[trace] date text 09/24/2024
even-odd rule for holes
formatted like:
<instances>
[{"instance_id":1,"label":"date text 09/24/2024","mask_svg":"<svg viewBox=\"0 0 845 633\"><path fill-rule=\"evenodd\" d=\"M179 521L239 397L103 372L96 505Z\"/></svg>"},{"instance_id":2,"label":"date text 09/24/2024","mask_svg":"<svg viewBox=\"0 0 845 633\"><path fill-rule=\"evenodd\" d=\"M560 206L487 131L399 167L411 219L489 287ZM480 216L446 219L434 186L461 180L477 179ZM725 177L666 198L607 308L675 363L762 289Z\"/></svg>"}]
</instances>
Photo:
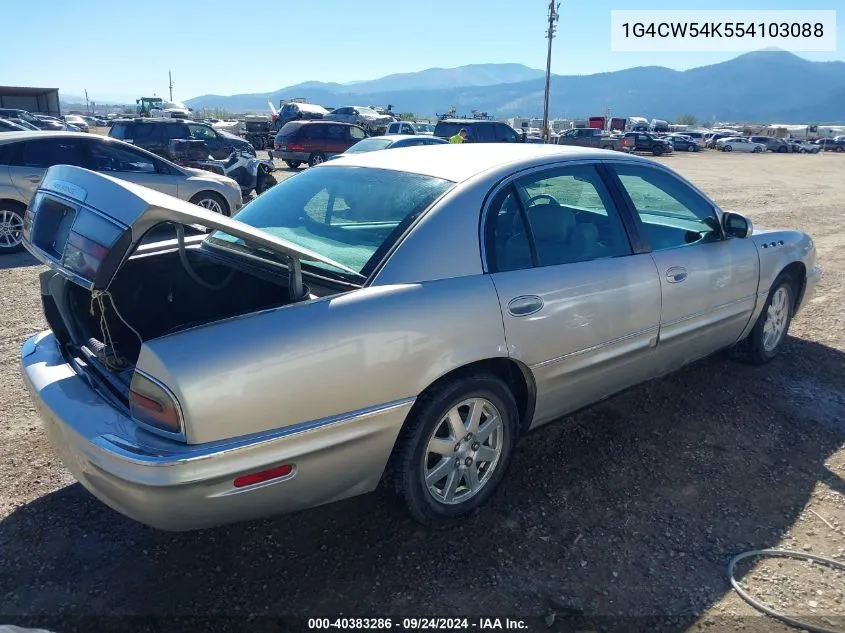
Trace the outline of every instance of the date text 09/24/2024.
<instances>
[{"instance_id":1,"label":"date text 09/24/2024","mask_svg":"<svg viewBox=\"0 0 845 633\"><path fill-rule=\"evenodd\" d=\"M526 622L521 619L490 617L468 618L463 617L453 618L422 617L386 618L309 618L307 625L309 630L401 630L412 631L435 630L524 630L528 628Z\"/></svg>"}]
</instances>

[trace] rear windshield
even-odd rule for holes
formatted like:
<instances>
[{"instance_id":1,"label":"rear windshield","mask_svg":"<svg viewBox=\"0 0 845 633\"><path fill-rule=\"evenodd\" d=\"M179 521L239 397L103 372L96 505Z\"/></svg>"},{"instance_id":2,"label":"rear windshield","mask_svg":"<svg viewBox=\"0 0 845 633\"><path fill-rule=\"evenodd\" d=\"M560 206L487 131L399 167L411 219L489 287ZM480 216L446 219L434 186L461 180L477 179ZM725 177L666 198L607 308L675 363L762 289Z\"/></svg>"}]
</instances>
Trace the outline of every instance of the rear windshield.
<instances>
[{"instance_id":1,"label":"rear windshield","mask_svg":"<svg viewBox=\"0 0 845 633\"><path fill-rule=\"evenodd\" d=\"M282 126L278 133L279 136L287 137L291 136L295 136L300 129L305 123L297 121L291 121Z\"/></svg>"},{"instance_id":2,"label":"rear windshield","mask_svg":"<svg viewBox=\"0 0 845 633\"><path fill-rule=\"evenodd\" d=\"M409 226L442 195L454 186L453 182L428 176L397 171L358 167L326 165L302 172L280 183L251 202L238 214L237 220L324 256L365 276L369 275ZM208 243L248 251L255 255L273 257L270 253L256 251L239 238L217 230L208 239ZM311 265L345 276L327 264L305 261L304 266Z\"/></svg>"},{"instance_id":3,"label":"rear windshield","mask_svg":"<svg viewBox=\"0 0 845 633\"><path fill-rule=\"evenodd\" d=\"M388 148L394 142L390 139L380 138L371 138L369 139L364 139L358 142L344 152L345 154L366 152Z\"/></svg>"}]
</instances>

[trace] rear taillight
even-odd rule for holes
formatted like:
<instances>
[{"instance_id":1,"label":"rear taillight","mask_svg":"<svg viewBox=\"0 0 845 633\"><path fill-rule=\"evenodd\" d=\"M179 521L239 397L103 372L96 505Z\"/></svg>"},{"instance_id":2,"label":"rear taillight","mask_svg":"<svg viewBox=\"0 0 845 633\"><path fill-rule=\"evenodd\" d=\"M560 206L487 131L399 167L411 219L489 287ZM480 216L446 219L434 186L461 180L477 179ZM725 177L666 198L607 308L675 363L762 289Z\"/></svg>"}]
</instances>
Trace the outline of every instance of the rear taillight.
<instances>
[{"instance_id":1,"label":"rear taillight","mask_svg":"<svg viewBox=\"0 0 845 633\"><path fill-rule=\"evenodd\" d=\"M306 150L305 149L304 145L293 144L289 144L288 146L287 144L287 151L294 152L303 152Z\"/></svg>"},{"instance_id":2,"label":"rear taillight","mask_svg":"<svg viewBox=\"0 0 845 633\"><path fill-rule=\"evenodd\" d=\"M280 150L280 144L278 143L274 143L274 148L276 151Z\"/></svg>"},{"instance_id":3,"label":"rear taillight","mask_svg":"<svg viewBox=\"0 0 845 633\"><path fill-rule=\"evenodd\" d=\"M180 408L175 396L164 387L136 370L131 381L129 398L130 414L137 422L157 430L184 438L183 422Z\"/></svg>"}]
</instances>

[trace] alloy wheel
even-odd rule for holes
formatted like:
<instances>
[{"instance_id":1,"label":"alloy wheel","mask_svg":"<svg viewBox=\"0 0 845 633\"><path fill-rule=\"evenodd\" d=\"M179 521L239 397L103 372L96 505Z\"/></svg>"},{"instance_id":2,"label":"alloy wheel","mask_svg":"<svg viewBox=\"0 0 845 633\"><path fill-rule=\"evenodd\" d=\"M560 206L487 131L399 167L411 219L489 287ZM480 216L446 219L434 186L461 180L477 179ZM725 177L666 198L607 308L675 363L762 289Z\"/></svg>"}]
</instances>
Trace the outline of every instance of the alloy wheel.
<instances>
[{"instance_id":1,"label":"alloy wheel","mask_svg":"<svg viewBox=\"0 0 845 633\"><path fill-rule=\"evenodd\" d=\"M23 218L21 214L15 211L8 209L2 209L0 212L0 248L9 249L19 247L23 240Z\"/></svg>"},{"instance_id":2,"label":"alloy wheel","mask_svg":"<svg viewBox=\"0 0 845 633\"><path fill-rule=\"evenodd\" d=\"M504 426L499 410L486 398L477 397L465 400L450 409L435 427L429 439L423 459L423 468L426 488L434 500L445 505L454 505L463 503L474 497L488 482L499 464L504 446Z\"/></svg>"},{"instance_id":3,"label":"alloy wheel","mask_svg":"<svg viewBox=\"0 0 845 633\"><path fill-rule=\"evenodd\" d=\"M766 320L763 327L763 347L766 352L771 352L778 346L782 339L787 326L789 315L788 299L789 295L788 290L783 285L777 289L773 295L767 310Z\"/></svg>"}]
</instances>

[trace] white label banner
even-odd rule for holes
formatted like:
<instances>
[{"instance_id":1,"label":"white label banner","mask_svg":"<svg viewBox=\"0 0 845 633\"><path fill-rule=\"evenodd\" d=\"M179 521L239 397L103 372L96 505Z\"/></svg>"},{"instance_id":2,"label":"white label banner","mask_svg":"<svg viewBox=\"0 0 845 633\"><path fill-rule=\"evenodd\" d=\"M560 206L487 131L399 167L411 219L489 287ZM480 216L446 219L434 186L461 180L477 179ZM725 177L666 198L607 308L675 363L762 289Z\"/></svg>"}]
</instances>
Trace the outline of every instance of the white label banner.
<instances>
[{"instance_id":1,"label":"white label banner","mask_svg":"<svg viewBox=\"0 0 845 633\"><path fill-rule=\"evenodd\" d=\"M836 10L611 10L611 51L616 52L748 52L773 47L793 52L836 52Z\"/></svg>"}]
</instances>

